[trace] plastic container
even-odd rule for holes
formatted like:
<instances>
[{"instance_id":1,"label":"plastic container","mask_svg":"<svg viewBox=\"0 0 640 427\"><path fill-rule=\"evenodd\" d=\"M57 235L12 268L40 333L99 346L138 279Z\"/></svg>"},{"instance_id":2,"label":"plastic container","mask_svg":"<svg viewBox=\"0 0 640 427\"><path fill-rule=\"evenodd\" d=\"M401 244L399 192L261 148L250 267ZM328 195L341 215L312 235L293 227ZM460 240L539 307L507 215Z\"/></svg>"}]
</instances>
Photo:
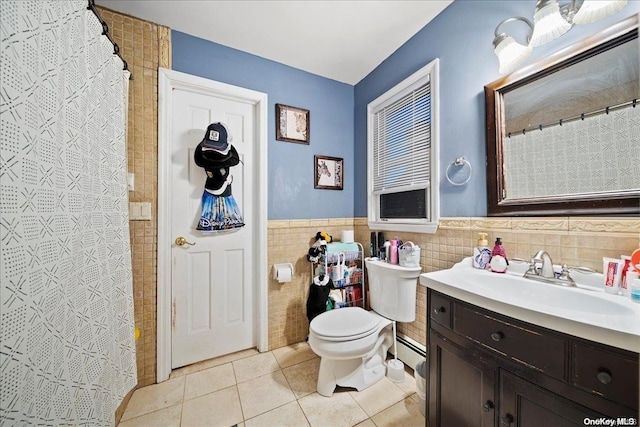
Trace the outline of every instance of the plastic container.
<instances>
[{"instance_id":1,"label":"plastic container","mask_svg":"<svg viewBox=\"0 0 640 427\"><path fill-rule=\"evenodd\" d=\"M473 258L473 267L480 269L485 269L489 268L489 264L491 257L491 250L488 246L487 233L479 233L479 239L477 245L474 249Z\"/></svg>"},{"instance_id":2,"label":"plastic container","mask_svg":"<svg viewBox=\"0 0 640 427\"><path fill-rule=\"evenodd\" d=\"M426 360L418 363L415 368L414 372L414 376L416 381L416 393L418 397L419 401L419 408L422 415L426 417L426 375L427 365Z\"/></svg>"},{"instance_id":3,"label":"plastic container","mask_svg":"<svg viewBox=\"0 0 640 427\"><path fill-rule=\"evenodd\" d=\"M398 383L404 382L405 379L404 374L404 363L397 359L391 359L387 361L387 377L392 381Z\"/></svg>"},{"instance_id":4,"label":"plastic container","mask_svg":"<svg viewBox=\"0 0 640 427\"><path fill-rule=\"evenodd\" d=\"M420 254L421 250L419 246L416 245L412 242L408 241L403 244L399 249L399 262L400 266L409 267L420 267Z\"/></svg>"}]
</instances>

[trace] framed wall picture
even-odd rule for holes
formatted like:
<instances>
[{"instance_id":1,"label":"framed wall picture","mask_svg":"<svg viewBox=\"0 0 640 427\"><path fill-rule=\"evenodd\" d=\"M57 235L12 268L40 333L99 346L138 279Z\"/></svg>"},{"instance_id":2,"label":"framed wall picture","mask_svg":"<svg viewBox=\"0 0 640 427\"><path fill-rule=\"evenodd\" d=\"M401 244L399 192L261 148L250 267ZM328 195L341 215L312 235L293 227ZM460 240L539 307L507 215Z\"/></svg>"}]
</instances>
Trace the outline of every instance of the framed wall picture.
<instances>
[{"instance_id":1,"label":"framed wall picture","mask_svg":"<svg viewBox=\"0 0 640 427\"><path fill-rule=\"evenodd\" d=\"M276 140L304 144L309 144L310 140L310 114L309 110L280 104L275 104L276 128Z\"/></svg>"},{"instance_id":2,"label":"framed wall picture","mask_svg":"<svg viewBox=\"0 0 640 427\"><path fill-rule=\"evenodd\" d=\"M344 171L343 166L344 162L342 158L315 155L314 158L314 171L315 175L314 184L314 188L319 189L343 190L343 183Z\"/></svg>"}]
</instances>

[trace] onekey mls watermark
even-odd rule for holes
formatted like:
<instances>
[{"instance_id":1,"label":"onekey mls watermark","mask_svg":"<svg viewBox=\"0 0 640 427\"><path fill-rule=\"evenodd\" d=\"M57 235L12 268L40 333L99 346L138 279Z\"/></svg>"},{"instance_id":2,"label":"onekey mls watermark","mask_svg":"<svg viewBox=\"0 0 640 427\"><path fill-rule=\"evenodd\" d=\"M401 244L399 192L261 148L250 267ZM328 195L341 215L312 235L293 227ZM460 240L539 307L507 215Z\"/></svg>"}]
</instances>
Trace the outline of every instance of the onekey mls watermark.
<instances>
[{"instance_id":1,"label":"onekey mls watermark","mask_svg":"<svg viewBox=\"0 0 640 427\"><path fill-rule=\"evenodd\" d=\"M638 426L638 419L633 417L623 417L613 418L602 417L598 418L584 418L583 423L586 426Z\"/></svg>"}]
</instances>

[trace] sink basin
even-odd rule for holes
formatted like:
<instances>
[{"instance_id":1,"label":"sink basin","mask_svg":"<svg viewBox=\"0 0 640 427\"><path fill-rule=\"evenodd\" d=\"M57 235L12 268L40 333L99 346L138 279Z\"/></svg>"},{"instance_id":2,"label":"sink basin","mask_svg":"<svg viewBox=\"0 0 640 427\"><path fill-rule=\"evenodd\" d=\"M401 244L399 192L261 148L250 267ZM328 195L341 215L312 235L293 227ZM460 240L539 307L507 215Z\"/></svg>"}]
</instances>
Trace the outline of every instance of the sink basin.
<instances>
[{"instance_id":1,"label":"sink basin","mask_svg":"<svg viewBox=\"0 0 640 427\"><path fill-rule=\"evenodd\" d=\"M456 277L459 283L464 284L467 288L474 287L481 291L486 296L492 295L498 298L508 298L513 301L518 300L521 305L528 306L540 304L542 309L553 307L563 310L611 316L633 316L637 313L630 307L623 303L622 297L618 297L614 300L603 298L604 294L597 292L582 291L576 292L566 292L573 290L557 285L534 281L524 278L511 275L498 274L472 268L461 277Z\"/></svg>"},{"instance_id":2,"label":"sink basin","mask_svg":"<svg viewBox=\"0 0 640 427\"><path fill-rule=\"evenodd\" d=\"M469 262L462 262L447 270L421 274L420 281L422 285L462 300L487 309L545 327L595 341L638 352L640 348L640 304L632 303L628 297L608 294L591 286L572 288L525 279L519 274L499 274L484 270L473 269Z\"/></svg>"}]
</instances>

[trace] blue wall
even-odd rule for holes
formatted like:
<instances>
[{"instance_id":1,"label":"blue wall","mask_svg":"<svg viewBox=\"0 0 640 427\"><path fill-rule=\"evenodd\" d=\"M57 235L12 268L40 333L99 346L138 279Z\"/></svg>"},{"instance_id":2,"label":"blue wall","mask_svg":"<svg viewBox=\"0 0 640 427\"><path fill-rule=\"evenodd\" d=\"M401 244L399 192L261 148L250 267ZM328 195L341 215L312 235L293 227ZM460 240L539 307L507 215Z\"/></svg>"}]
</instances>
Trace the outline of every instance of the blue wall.
<instances>
[{"instance_id":1,"label":"blue wall","mask_svg":"<svg viewBox=\"0 0 640 427\"><path fill-rule=\"evenodd\" d=\"M456 0L439 15L354 87L179 32L172 31L173 69L195 75L267 93L269 97L268 139L268 219L298 219L364 217L367 212L366 155L366 105L433 59L440 58L440 159L441 216L486 216L486 191L484 86L500 77L492 45L496 24L510 16L523 16L532 20L535 0L513 1ZM305 108L311 111L311 145L306 145L275 141L275 103ZM526 65L640 11L640 1L630 1L622 11L602 21L575 27L562 37L535 49ZM313 185L313 154L343 157L345 162L344 191L314 190ZM459 187L449 185L444 175L447 166L456 158L464 155L473 165L473 177L467 185ZM510 23L505 29L516 32L520 23Z\"/></svg>"},{"instance_id":2,"label":"blue wall","mask_svg":"<svg viewBox=\"0 0 640 427\"><path fill-rule=\"evenodd\" d=\"M262 92L268 94L268 219L304 219L354 217L354 181L353 118L354 90L353 86L325 78L176 31L172 31L172 64L174 70ZM310 144L306 145L279 141L275 139L275 103L310 109ZM344 190L314 190L314 155L325 155L344 158Z\"/></svg>"},{"instance_id":3,"label":"blue wall","mask_svg":"<svg viewBox=\"0 0 640 427\"><path fill-rule=\"evenodd\" d=\"M486 216L486 191L484 86L500 77L497 58L493 52L492 42L495 28L503 19L514 16L522 16L532 21L536 1L484 1L456 0L366 77L355 86L355 130L354 157L356 170L366 170L366 112L367 104L435 58L440 58L440 162L441 216ZM630 1L623 10L604 20L586 25L576 25L570 32L547 44L536 48L523 65L527 65L544 56L557 51L591 34L640 11L640 1ZM456 187L447 182L444 174L447 167L455 158L465 156L473 166L473 175L468 185ZM360 173L355 176L355 193L354 212L356 217L367 216L366 174ZM516 32L519 24L507 24L506 29Z\"/></svg>"}]
</instances>

